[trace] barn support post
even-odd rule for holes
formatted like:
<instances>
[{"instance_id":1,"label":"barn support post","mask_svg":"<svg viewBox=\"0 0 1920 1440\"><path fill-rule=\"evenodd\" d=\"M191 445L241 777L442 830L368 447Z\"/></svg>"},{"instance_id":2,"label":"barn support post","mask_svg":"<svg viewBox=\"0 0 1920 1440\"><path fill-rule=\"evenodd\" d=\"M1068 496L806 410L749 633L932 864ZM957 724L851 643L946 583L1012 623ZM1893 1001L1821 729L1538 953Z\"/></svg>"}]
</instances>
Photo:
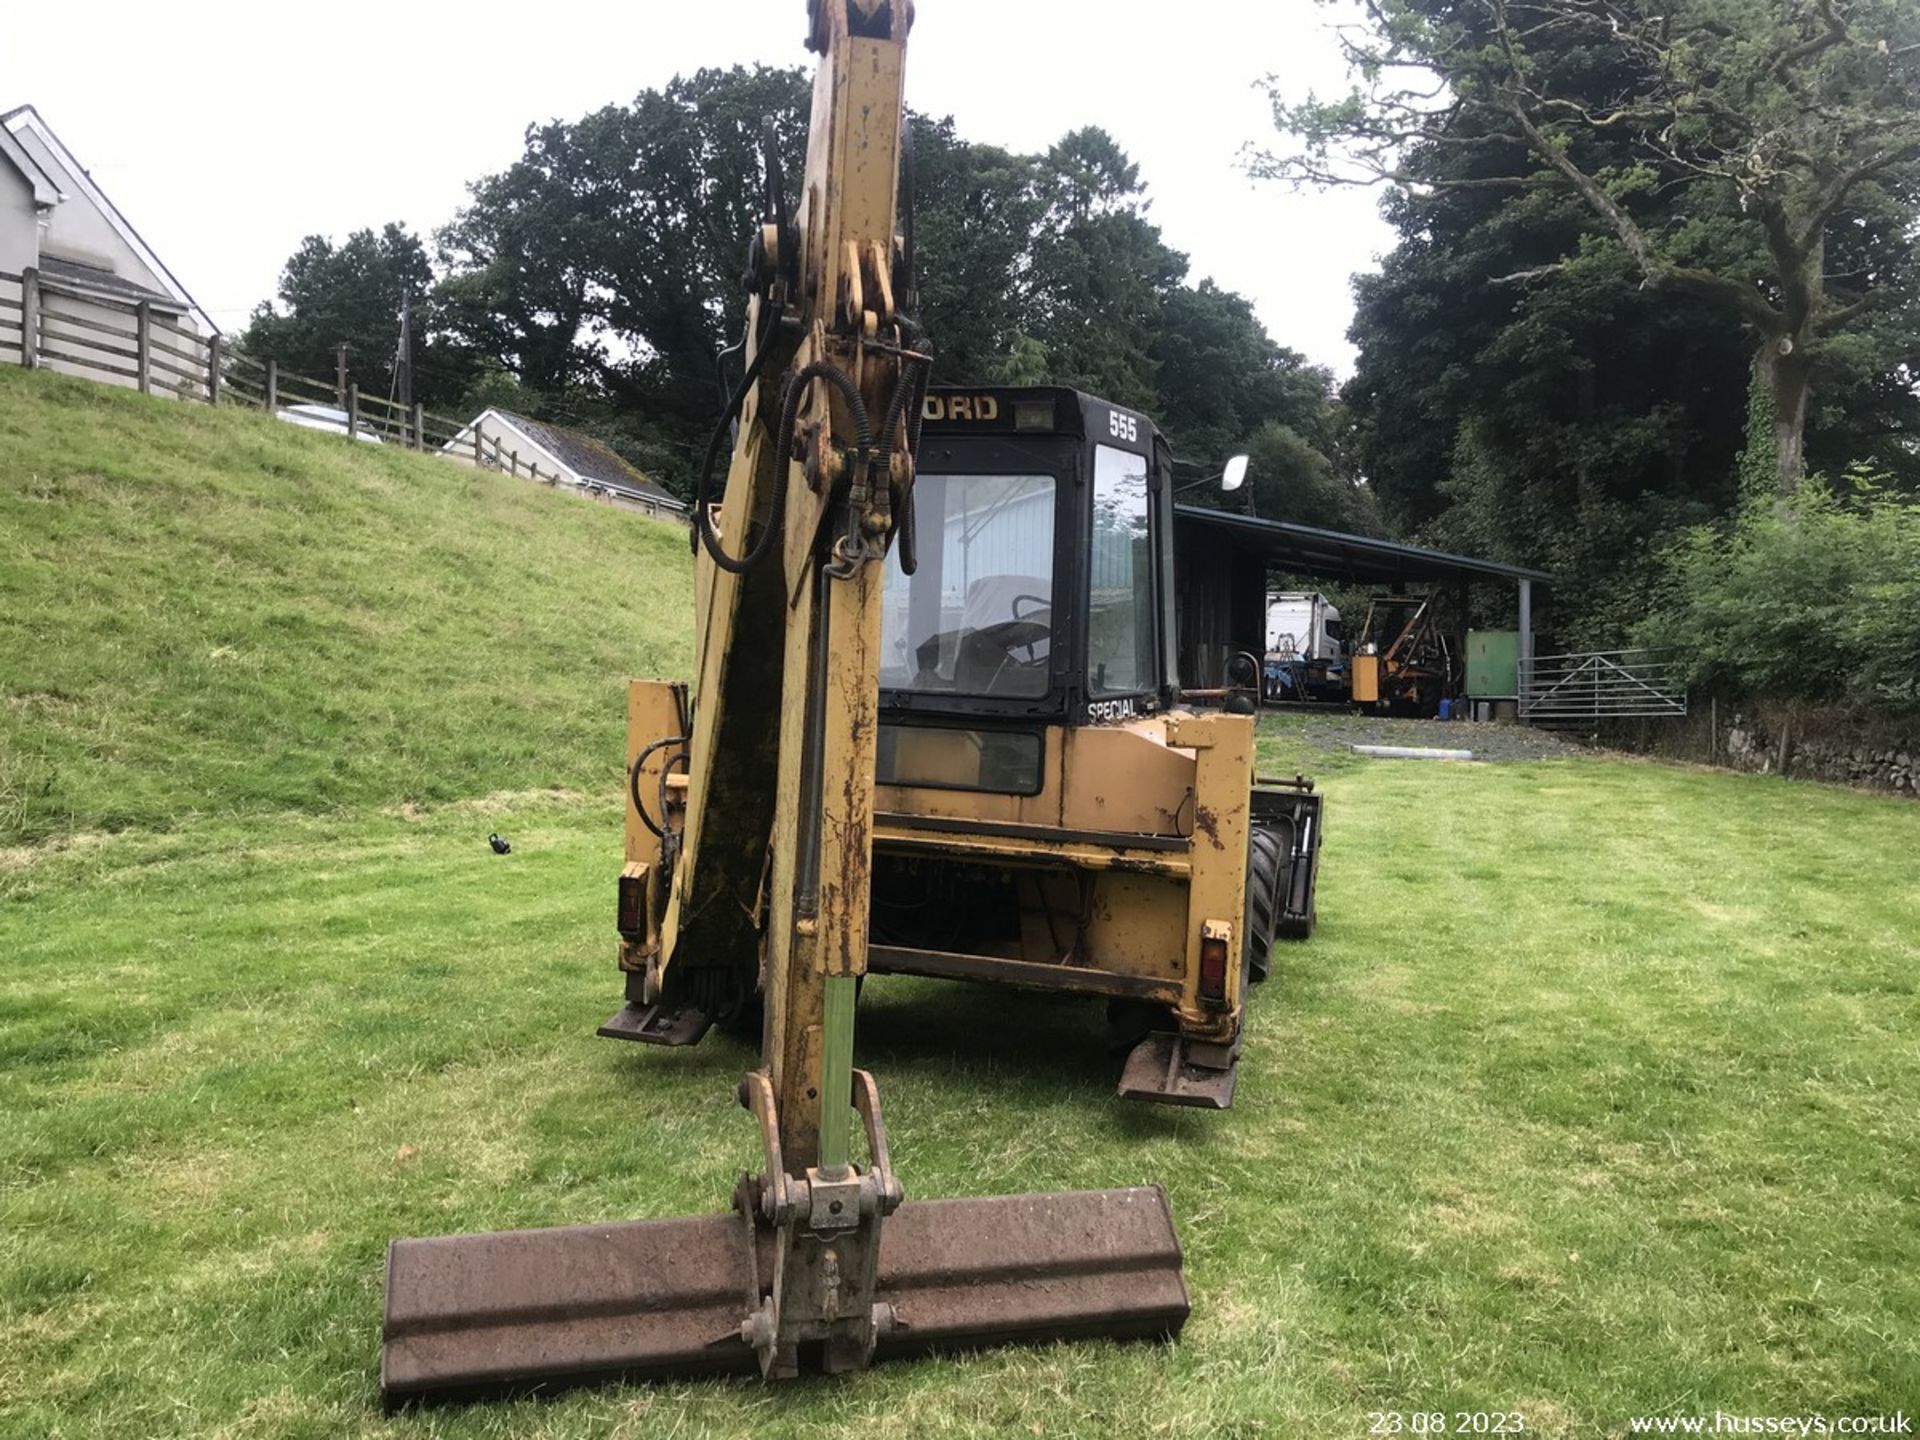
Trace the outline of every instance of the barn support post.
<instances>
[{"instance_id":1,"label":"barn support post","mask_svg":"<svg viewBox=\"0 0 1920 1440\"><path fill-rule=\"evenodd\" d=\"M1532 610L1532 581L1528 578L1519 578L1518 583L1518 624L1519 686L1523 699L1528 692L1534 649Z\"/></svg>"}]
</instances>

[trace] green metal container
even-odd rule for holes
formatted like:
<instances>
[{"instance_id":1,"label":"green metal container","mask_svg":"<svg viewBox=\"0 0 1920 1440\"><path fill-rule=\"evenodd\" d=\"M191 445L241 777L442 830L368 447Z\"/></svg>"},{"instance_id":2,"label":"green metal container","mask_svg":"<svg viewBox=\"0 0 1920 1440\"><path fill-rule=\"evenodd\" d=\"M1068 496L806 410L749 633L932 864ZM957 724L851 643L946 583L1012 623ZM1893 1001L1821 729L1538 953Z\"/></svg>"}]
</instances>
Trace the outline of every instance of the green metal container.
<instances>
[{"instance_id":1,"label":"green metal container","mask_svg":"<svg viewBox=\"0 0 1920 1440\"><path fill-rule=\"evenodd\" d=\"M1466 685L1467 696L1478 699L1516 698L1518 694L1519 631L1515 630L1469 630L1467 637Z\"/></svg>"}]
</instances>

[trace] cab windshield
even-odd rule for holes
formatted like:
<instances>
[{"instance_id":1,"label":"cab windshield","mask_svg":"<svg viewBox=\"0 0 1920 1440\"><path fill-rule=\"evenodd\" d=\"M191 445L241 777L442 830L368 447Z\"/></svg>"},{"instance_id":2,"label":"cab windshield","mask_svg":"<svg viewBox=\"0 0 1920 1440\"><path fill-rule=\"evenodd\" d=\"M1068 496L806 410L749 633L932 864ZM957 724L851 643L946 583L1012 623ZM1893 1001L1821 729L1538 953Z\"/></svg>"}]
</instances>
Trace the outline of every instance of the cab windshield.
<instances>
[{"instance_id":1,"label":"cab windshield","mask_svg":"<svg viewBox=\"0 0 1920 1440\"><path fill-rule=\"evenodd\" d=\"M889 562L884 578L881 685L891 690L1007 698L1036 698L1048 692L1052 637L1055 479L1045 475L921 475L913 487L918 569L910 578Z\"/></svg>"}]
</instances>

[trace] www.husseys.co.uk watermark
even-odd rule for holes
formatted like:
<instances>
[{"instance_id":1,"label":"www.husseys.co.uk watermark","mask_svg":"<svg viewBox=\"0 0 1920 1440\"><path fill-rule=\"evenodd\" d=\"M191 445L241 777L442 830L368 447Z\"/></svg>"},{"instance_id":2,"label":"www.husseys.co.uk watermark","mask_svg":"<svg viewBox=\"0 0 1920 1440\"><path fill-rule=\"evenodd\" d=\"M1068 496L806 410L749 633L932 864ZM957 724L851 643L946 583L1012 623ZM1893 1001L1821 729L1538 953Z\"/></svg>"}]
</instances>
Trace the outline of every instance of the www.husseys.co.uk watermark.
<instances>
[{"instance_id":1,"label":"www.husseys.co.uk watermark","mask_svg":"<svg viewBox=\"0 0 1920 1440\"><path fill-rule=\"evenodd\" d=\"M1628 1420L1628 1433L1658 1435L1738 1435L1804 1437L1819 1435L1895 1436L1914 1434L1913 1418L1902 1410L1889 1415L1860 1415L1832 1417L1820 1415L1799 1416L1732 1414L1717 1410L1710 1415L1636 1416Z\"/></svg>"}]
</instances>

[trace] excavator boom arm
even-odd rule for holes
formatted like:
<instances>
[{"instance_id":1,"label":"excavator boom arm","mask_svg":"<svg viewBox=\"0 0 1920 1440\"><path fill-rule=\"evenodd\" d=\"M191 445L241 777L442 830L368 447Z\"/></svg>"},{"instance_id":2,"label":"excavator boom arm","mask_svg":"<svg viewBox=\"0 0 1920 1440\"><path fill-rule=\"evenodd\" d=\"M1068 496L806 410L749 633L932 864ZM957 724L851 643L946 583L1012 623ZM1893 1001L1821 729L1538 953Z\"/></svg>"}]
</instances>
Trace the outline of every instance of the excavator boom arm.
<instances>
[{"instance_id":1,"label":"excavator boom arm","mask_svg":"<svg viewBox=\"0 0 1920 1440\"><path fill-rule=\"evenodd\" d=\"M663 836L664 913L644 981L655 996L717 1010L757 991L764 999L762 1065L742 1080L738 1095L757 1123L765 1168L736 1188L732 1215L392 1242L382 1385L388 1401L600 1378L753 1368L770 1378L862 1368L878 1353L1087 1335L1145 1336L1177 1333L1189 1308L1171 1218L1159 1187L902 1204L873 1077L852 1067L855 991L867 961L883 578L889 562L912 571L914 450L931 360L902 304L912 289L896 227L904 127L902 80L912 0L811 0L809 45L820 53L802 193L790 216L769 144L767 202L750 249L747 366L730 418L738 421L724 487L715 498L704 475L695 508L698 674L688 729L671 763L687 763L684 824Z\"/></svg>"}]
</instances>

